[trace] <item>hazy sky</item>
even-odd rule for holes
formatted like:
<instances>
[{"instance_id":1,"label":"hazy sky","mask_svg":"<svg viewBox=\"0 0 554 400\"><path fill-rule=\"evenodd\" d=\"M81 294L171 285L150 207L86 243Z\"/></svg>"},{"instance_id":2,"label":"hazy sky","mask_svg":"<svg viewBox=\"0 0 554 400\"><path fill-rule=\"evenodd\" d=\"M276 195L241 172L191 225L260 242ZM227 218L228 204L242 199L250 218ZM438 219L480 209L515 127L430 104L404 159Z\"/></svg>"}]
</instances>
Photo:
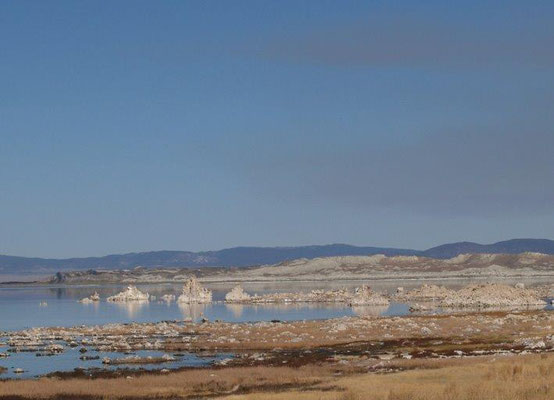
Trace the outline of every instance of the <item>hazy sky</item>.
<instances>
[{"instance_id":1,"label":"hazy sky","mask_svg":"<svg viewBox=\"0 0 554 400\"><path fill-rule=\"evenodd\" d=\"M299 245L338 242L354 244L422 248L458 240L488 242L517 237L554 237L554 1L463 1L456 6L444 1L160 1L0 1L0 254L63 257L163 249L204 250L243 245Z\"/></svg>"}]
</instances>

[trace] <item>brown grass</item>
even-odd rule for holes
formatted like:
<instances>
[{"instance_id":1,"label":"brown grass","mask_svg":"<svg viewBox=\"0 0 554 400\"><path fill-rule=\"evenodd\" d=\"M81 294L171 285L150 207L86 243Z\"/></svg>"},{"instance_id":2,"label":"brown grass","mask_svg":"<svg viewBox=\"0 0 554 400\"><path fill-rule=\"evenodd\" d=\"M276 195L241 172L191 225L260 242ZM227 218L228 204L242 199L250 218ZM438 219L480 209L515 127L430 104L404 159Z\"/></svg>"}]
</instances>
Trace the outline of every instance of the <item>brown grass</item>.
<instances>
[{"instance_id":1,"label":"brown grass","mask_svg":"<svg viewBox=\"0 0 554 400\"><path fill-rule=\"evenodd\" d=\"M273 367L210 369L189 370L163 375L145 375L132 378L98 379L77 379L61 380L53 378L43 378L38 380L10 381L0 382L0 396L20 396L24 398L38 398L45 399L61 396L72 398L104 398L108 399L117 398L180 398L222 395L237 391L244 392L256 390L264 391L269 390L280 390L284 388L304 387L314 385L331 376L329 368L313 366L308 366L297 369L282 367Z\"/></svg>"},{"instance_id":2,"label":"brown grass","mask_svg":"<svg viewBox=\"0 0 554 400\"><path fill-rule=\"evenodd\" d=\"M493 358L476 358L433 360L402 360L390 366L418 369L386 374L367 373L344 376L335 376L329 366L306 366L301 368L273 367L212 369L183 371L166 375L147 375L129 379L74 379L66 380L48 379L0 382L0 397L15 396L22 398L91 398L106 399L129 398L190 398L223 397L231 399L380 400L549 400L554 398L554 355L536 355Z\"/></svg>"},{"instance_id":3,"label":"brown grass","mask_svg":"<svg viewBox=\"0 0 554 400\"><path fill-rule=\"evenodd\" d=\"M337 387L342 388L344 392L292 391L280 395L261 393L244 396L232 396L227 399L252 399L353 400L550 400L554 398L554 356L550 355L507 357L502 359L480 360L468 360L457 365L434 369L414 370L384 375L372 374L356 375L338 379L332 383ZM437 361L433 361L437 367Z\"/></svg>"}]
</instances>

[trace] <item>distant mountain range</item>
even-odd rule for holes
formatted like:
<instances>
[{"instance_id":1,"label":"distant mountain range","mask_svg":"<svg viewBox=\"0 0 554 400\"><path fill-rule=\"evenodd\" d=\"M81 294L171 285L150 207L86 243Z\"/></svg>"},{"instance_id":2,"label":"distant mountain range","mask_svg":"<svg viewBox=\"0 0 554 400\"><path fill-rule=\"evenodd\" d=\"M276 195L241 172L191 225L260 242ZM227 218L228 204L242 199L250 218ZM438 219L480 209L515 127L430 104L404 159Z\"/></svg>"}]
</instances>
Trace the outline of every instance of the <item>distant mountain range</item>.
<instances>
[{"instance_id":1,"label":"distant mountain range","mask_svg":"<svg viewBox=\"0 0 554 400\"><path fill-rule=\"evenodd\" d=\"M407 249L372 247L364 247L338 244L292 247L238 247L214 251L197 252L179 251L157 251L83 258L57 259L32 258L0 255L0 275L37 274L48 274L59 271L98 269L127 269L139 266L148 267L202 267L207 266L238 267L278 263L284 261L302 258L310 259L320 257L355 255L366 255L383 254L388 256L403 255L414 255L442 259L450 258L463 253L500 253L513 254L525 252L537 252L547 254L554 254L554 241L546 239L515 239L486 245L470 242L460 242L441 245L424 251Z\"/></svg>"}]
</instances>

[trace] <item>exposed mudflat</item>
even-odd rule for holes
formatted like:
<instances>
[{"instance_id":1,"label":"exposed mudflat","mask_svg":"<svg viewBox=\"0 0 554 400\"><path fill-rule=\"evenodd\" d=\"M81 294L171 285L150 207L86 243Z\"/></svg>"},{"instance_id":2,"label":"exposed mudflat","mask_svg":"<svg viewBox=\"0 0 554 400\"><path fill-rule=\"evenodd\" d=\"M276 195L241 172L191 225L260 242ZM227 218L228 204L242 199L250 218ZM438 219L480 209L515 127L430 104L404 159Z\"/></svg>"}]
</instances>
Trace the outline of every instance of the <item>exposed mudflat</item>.
<instances>
[{"instance_id":1,"label":"exposed mudflat","mask_svg":"<svg viewBox=\"0 0 554 400\"><path fill-rule=\"evenodd\" d=\"M112 351L155 350L166 351L239 350L269 350L342 345L349 343L417 338L457 337L461 340L471 338L482 338L488 340L501 337L507 343L523 343L521 338L528 336L543 342L545 348L554 345L554 313L545 311L469 313L447 315L429 315L398 317L349 317L319 321L234 323L218 322L192 323L176 321L153 323L110 324L99 326L78 326L69 328L53 327L42 327L13 332L0 332L0 341L5 342L9 352L31 351L57 353L68 347L82 346L92 351Z\"/></svg>"}]
</instances>

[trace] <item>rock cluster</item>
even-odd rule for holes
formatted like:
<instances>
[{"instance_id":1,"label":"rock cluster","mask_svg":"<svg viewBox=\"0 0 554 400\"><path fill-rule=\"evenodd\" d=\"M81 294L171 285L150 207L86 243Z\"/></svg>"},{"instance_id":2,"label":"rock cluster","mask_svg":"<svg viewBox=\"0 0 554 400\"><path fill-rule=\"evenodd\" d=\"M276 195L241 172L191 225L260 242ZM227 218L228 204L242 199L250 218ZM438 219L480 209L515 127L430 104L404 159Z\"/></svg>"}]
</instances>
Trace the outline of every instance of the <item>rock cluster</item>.
<instances>
[{"instance_id":1,"label":"rock cluster","mask_svg":"<svg viewBox=\"0 0 554 400\"><path fill-rule=\"evenodd\" d=\"M171 362L176 360L176 358L168 354L165 354L160 357L147 356L145 357L136 356L131 356L119 358L112 359L108 357L104 357L102 360L102 364L113 365L136 364L155 364L162 363Z\"/></svg>"},{"instance_id":2,"label":"rock cluster","mask_svg":"<svg viewBox=\"0 0 554 400\"><path fill-rule=\"evenodd\" d=\"M226 294L225 299L226 302L233 303L247 302L251 300L252 296L244 291L242 287L240 285L236 285L231 291Z\"/></svg>"},{"instance_id":3,"label":"rock cluster","mask_svg":"<svg viewBox=\"0 0 554 400\"><path fill-rule=\"evenodd\" d=\"M88 352L118 352L127 353L142 350L154 350L180 357L176 352L201 351L250 351L280 351L275 349L309 348L350 343L372 343L371 346L362 345L365 356L369 350L380 358L386 351L385 357L399 357L397 348L403 340L411 340L419 338L433 338L432 346L439 346L449 353L453 350L448 343L459 345L475 344L475 355L485 355L484 350L493 352L554 351L554 336L552 332L554 313L545 311L513 313L466 313L420 317L347 317L314 321L272 322L267 321L238 323L223 322L187 323L180 321L166 321L154 323L118 323L95 326L56 327L34 328L21 331L0 332L0 340L6 341L9 354L32 351L43 353L60 354L64 347L81 346L88 349L82 360L98 359L98 354L88 356ZM151 357L135 356L105 360L109 364L127 363L131 364L167 362L172 359L164 355ZM406 346L414 348L422 345L414 343ZM432 357L441 357L437 354L427 354ZM393 341L391 345L385 345L385 341Z\"/></svg>"},{"instance_id":4,"label":"rock cluster","mask_svg":"<svg viewBox=\"0 0 554 400\"><path fill-rule=\"evenodd\" d=\"M128 286L126 290L115 295L107 298L107 302L118 302L139 301L148 301L150 297L148 293L144 293L139 290L134 286L130 285L132 286Z\"/></svg>"},{"instance_id":5,"label":"rock cluster","mask_svg":"<svg viewBox=\"0 0 554 400\"><path fill-rule=\"evenodd\" d=\"M272 293L259 296L257 295L252 296L248 294L239 286L232 289L225 297L226 302L231 303L248 303L252 304L269 303L299 303L303 302L310 303L346 303L350 305L389 305L389 300L383 296L372 291L369 287L365 285L355 289L354 293L345 289L323 290L313 290L306 293L302 292L292 293Z\"/></svg>"},{"instance_id":6,"label":"rock cluster","mask_svg":"<svg viewBox=\"0 0 554 400\"><path fill-rule=\"evenodd\" d=\"M178 303L193 304L210 303L212 300L212 292L209 290L201 286L197 279L195 277L191 277L184 283L182 294L178 297L177 301Z\"/></svg>"},{"instance_id":7,"label":"rock cluster","mask_svg":"<svg viewBox=\"0 0 554 400\"><path fill-rule=\"evenodd\" d=\"M534 290L509 286L501 284L477 284L470 285L457 291L453 292L445 297L439 302L439 306L444 307L510 307L540 305L546 305L546 302L539 298L537 294Z\"/></svg>"},{"instance_id":8,"label":"rock cluster","mask_svg":"<svg viewBox=\"0 0 554 400\"><path fill-rule=\"evenodd\" d=\"M357 288L356 287L354 295L349 302L349 305L354 306L362 305L367 306L382 306L389 305L389 300L385 297L378 293L372 291L370 287L366 285L361 286Z\"/></svg>"},{"instance_id":9,"label":"rock cluster","mask_svg":"<svg viewBox=\"0 0 554 400\"><path fill-rule=\"evenodd\" d=\"M429 301L440 300L452 295L454 291L443 286L432 285L424 284L420 288L416 288L411 290L407 292L402 291L397 293L397 297L408 300L417 301Z\"/></svg>"}]
</instances>

